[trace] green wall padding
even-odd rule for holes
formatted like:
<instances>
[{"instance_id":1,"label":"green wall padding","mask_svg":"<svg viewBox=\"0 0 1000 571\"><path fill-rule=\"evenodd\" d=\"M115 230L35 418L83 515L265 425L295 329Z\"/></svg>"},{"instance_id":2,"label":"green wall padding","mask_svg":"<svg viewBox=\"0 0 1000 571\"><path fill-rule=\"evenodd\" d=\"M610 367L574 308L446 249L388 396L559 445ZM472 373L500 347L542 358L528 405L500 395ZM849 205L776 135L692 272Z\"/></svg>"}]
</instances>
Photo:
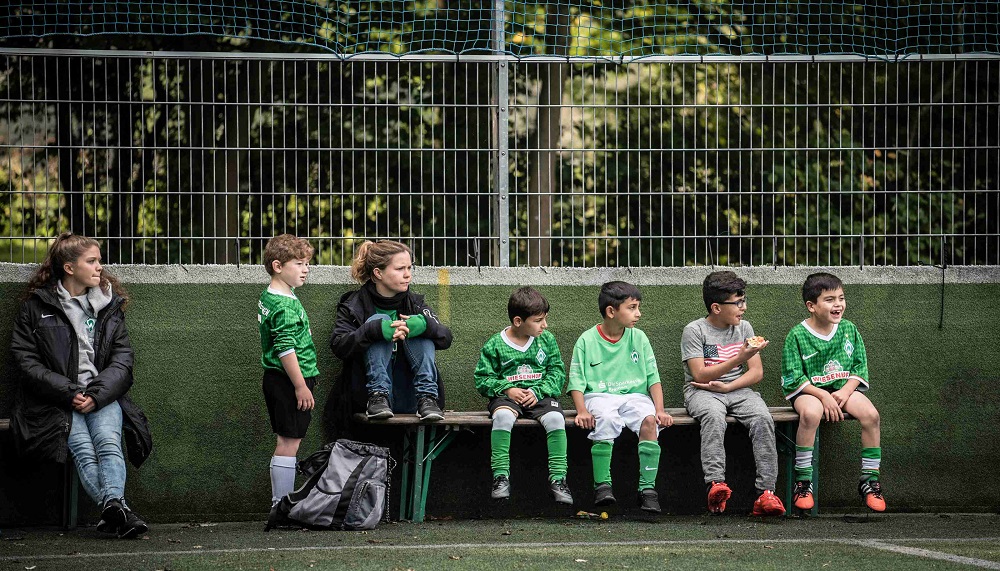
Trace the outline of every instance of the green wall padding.
<instances>
[{"instance_id":1,"label":"green wall padding","mask_svg":"<svg viewBox=\"0 0 1000 571\"><path fill-rule=\"evenodd\" d=\"M137 356L134 398L145 410L153 427L154 453L146 465L130 472L128 494L144 515L160 521L196 517L263 517L269 501L268 463L274 444L261 394L256 302L263 285L133 285L127 285L132 297L128 321ZM848 285L846 317L858 324L869 351L872 399L882 414L883 479L891 510L996 511L1000 506L1000 488L983 485L983 476L1000 460L995 443L1000 441L1000 360L991 335L1000 285L946 285L944 328L938 329L940 289L929 285ZM439 366L445 379L450 410L480 410L487 404L474 389L471 377L483 341L506 324L506 300L513 287L465 286L419 287L455 334L452 349L438 353ZM704 314L699 286L653 286L643 288L641 328L647 333L658 356L667 407L683 407L679 348L682 326ZM765 378L758 388L770 406L784 406L779 387L781 342L790 327L807 316L797 286L750 286L747 319L773 344L763 354ZM307 285L298 292L312 322L321 373L312 425L299 457L319 447L329 437L323 411L340 366L327 347L337 299L349 286ZM822 427L821 497L824 507L857 507L856 480L860 464L859 426L852 422ZM598 321L597 287L540 287L552 305L549 321L567 364L577 335ZM0 324L0 343L9 346L11 324L23 286L0 283L0 310L9 317ZM700 474L685 470L682 480L664 463L660 481L692 488L695 499L674 511L702 509ZM13 368L8 351L1 352L0 416L7 416L11 405ZM660 438L667 449L687 449L696 454L696 429L672 429ZM455 474L456 484L443 490L432 488L432 495L469 493L485 498L487 483ZM8 446L0 448L0 464L7 465L0 477L9 479L15 461ZM472 444L477 460L488 458L488 434ZM579 442L570 452L585 456L572 462L590 466ZM539 448L516 453L533 454L544 464L544 448ZM0 511L0 520L18 520L21 515ZM463 454L461 446L441 455L446 466L449 454ZM571 430L570 440L583 440L582 432ZM446 476L435 471L435 484Z\"/></svg>"}]
</instances>

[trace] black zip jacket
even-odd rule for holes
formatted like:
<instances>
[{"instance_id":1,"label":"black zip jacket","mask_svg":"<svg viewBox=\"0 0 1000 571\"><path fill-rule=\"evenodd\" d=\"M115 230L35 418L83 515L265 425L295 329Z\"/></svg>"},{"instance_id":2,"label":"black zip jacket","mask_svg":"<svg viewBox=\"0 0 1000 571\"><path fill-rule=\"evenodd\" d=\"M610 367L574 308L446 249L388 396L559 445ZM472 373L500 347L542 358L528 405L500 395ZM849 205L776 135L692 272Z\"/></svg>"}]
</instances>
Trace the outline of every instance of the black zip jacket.
<instances>
[{"instance_id":1,"label":"black zip jacket","mask_svg":"<svg viewBox=\"0 0 1000 571\"><path fill-rule=\"evenodd\" d=\"M364 353L373 343L384 340L381 323L377 321L365 322L376 313L374 302L365 288L344 293L337 306L335 323L330 343L331 348L336 356L345 361L338 386L337 418L333 419L335 427L345 429L347 418L353 412L365 411L367 401L366 376L364 368ZM405 315L423 315L427 323L427 330L420 336L432 341L437 350L449 349L452 343L452 334L449 328L440 322L434 312L424 301L424 296L410 291L404 298L398 312ZM438 401L440 406L444 407L444 393L440 375L438 373Z\"/></svg>"},{"instance_id":2,"label":"black zip jacket","mask_svg":"<svg viewBox=\"0 0 1000 571\"><path fill-rule=\"evenodd\" d=\"M44 288L35 291L22 305L15 321L11 346L13 356L21 370L11 426L17 451L26 458L66 462L68 454L68 437L72 420L72 401L75 395L82 394L93 397L97 410L115 401L121 401L127 444L137 435L149 445L142 452L129 447L129 459L133 464L140 463L148 456L151 440L145 416L125 395L133 383L133 353L122 307L125 300L114 294L111 303L98 313L94 336L95 366L99 372L85 388L78 383L78 341L72 324L65 312L54 289Z\"/></svg>"}]
</instances>

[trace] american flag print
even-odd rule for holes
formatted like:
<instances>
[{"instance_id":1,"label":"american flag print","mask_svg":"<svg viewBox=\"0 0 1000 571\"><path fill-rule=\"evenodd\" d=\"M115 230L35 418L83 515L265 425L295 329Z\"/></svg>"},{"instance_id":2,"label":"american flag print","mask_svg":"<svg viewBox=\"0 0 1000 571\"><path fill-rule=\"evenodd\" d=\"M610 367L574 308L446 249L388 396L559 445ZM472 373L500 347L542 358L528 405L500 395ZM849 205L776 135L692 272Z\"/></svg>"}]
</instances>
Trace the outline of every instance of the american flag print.
<instances>
[{"instance_id":1,"label":"american flag print","mask_svg":"<svg viewBox=\"0 0 1000 571\"><path fill-rule=\"evenodd\" d=\"M734 343L727 345L704 345L704 366L711 366L720 364L736 356L744 343Z\"/></svg>"}]
</instances>

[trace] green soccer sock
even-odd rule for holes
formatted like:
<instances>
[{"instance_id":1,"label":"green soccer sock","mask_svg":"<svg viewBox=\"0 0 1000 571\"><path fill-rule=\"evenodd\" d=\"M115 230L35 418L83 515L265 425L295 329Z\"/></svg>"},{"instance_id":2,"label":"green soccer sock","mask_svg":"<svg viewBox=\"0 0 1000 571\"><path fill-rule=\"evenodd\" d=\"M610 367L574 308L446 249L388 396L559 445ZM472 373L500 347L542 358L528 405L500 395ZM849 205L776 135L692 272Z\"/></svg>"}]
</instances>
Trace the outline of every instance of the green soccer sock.
<instances>
[{"instance_id":1,"label":"green soccer sock","mask_svg":"<svg viewBox=\"0 0 1000 571\"><path fill-rule=\"evenodd\" d=\"M547 433L548 464L550 481L559 480L565 478L567 471L567 443L566 432L563 428L558 430L553 430Z\"/></svg>"},{"instance_id":2,"label":"green soccer sock","mask_svg":"<svg viewBox=\"0 0 1000 571\"><path fill-rule=\"evenodd\" d=\"M794 477L796 481L806 480L811 481L813 473L813 447L800 446L796 445L795 463L794 472Z\"/></svg>"},{"instance_id":3,"label":"green soccer sock","mask_svg":"<svg viewBox=\"0 0 1000 571\"><path fill-rule=\"evenodd\" d=\"M613 441L609 440L605 441L595 441L591 449L594 481L595 485L608 484L612 484L610 470L613 445Z\"/></svg>"},{"instance_id":4,"label":"green soccer sock","mask_svg":"<svg viewBox=\"0 0 1000 571\"><path fill-rule=\"evenodd\" d=\"M494 477L501 475L509 477L510 466L509 453L511 432L506 430L491 430L491 466Z\"/></svg>"},{"instance_id":5,"label":"green soccer sock","mask_svg":"<svg viewBox=\"0 0 1000 571\"><path fill-rule=\"evenodd\" d=\"M862 457L861 480L871 480L878 481L880 472L881 451L880 447L863 448Z\"/></svg>"},{"instance_id":6,"label":"green soccer sock","mask_svg":"<svg viewBox=\"0 0 1000 571\"><path fill-rule=\"evenodd\" d=\"M645 440L638 443L639 468L639 483L638 487L640 491L647 489L655 488L655 484L657 475L661 449L657 441L650 440L645 442Z\"/></svg>"}]
</instances>

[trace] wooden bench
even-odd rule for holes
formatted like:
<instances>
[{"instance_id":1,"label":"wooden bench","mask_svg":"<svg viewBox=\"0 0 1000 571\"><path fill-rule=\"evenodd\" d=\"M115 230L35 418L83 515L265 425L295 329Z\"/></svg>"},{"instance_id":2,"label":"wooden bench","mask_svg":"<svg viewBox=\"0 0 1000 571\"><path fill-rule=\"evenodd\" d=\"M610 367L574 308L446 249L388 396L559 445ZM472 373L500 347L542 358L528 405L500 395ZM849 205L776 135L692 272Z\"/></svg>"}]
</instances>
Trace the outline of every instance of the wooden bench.
<instances>
[{"instance_id":1,"label":"wooden bench","mask_svg":"<svg viewBox=\"0 0 1000 571\"><path fill-rule=\"evenodd\" d=\"M352 418L360 424L371 425L398 426L404 430L400 513L401 519L419 523L424 520L432 463L448 446L461 430L492 426L492 422L486 411L461 412L457 411L446 411L444 420L435 422L422 422L413 414L400 414L388 420L368 420L364 413L355 413ZM798 415L792 407L769 407L775 424L778 451L785 456L786 474L793 474L795 455L795 436L798 423ZM817 431L813 459L813 487L816 504L810 513L818 515L819 445L819 431ZM699 424L682 408L666 408L666 412L674 418L674 426L689 426ZM789 476L786 482L784 501L787 509L791 510L791 501L793 482ZM565 411L567 427L575 427L576 410L569 409ZM537 421L519 418L514 426L538 426ZM727 423L734 424L738 420L727 415Z\"/></svg>"},{"instance_id":2,"label":"wooden bench","mask_svg":"<svg viewBox=\"0 0 1000 571\"><path fill-rule=\"evenodd\" d=\"M75 529L78 521L78 501L79 479L75 466L71 460L67 458L67 462L64 463L62 509L62 525L64 529ZM0 433L8 432L10 429L10 420L5 418L0 418Z\"/></svg>"}]
</instances>

